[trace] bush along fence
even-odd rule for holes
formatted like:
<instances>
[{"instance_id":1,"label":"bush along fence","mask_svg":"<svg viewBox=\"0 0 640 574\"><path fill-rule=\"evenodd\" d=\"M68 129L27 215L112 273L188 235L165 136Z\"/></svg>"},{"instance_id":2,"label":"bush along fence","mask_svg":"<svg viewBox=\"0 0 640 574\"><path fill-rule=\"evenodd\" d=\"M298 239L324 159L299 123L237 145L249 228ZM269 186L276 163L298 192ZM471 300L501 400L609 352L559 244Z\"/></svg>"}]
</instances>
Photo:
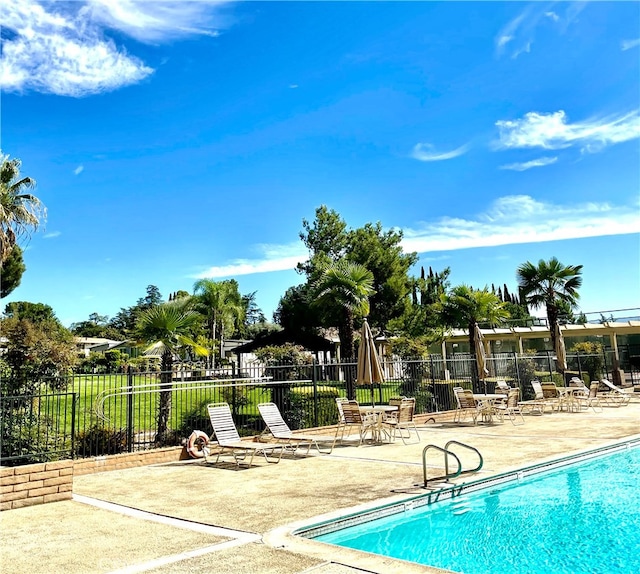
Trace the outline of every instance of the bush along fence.
<instances>
[{"instance_id":1,"label":"bush along fence","mask_svg":"<svg viewBox=\"0 0 640 574\"><path fill-rule=\"evenodd\" d=\"M275 402L292 430L333 425L339 418L334 398L347 396L348 383L356 380L356 362L321 364L315 362L302 365L276 365L250 364L239 371L233 366L228 371L180 370L173 373L170 389L162 385L159 372L134 372L70 376L61 387L58 376L55 389L63 388L66 392L47 392L48 385L42 384L39 395L0 397L0 465L5 466L132 452L182 444L194 429L211 435L212 431L206 408L209 403L225 402L230 404L240 435L258 435L264 427L256 405L263 402ZM569 368L563 375L555 371L555 361L551 355L518 355L511 353L490 356L488 360L489 376L479 380L474 358L469 355L457 355L444 361L441 356L431 355L428 359L384 361L385 383L355 387L355 398L362 403L386 403L393 396L416 397L417 414L448 411L455 408L453 386L462 386L480 392L494 392L496 379L502 379L520 388L522 399L532 398L531 380L553 381L562 386L571 376L578 376L588 384L595 377L607 373L606 357L600 356L568 357Z\"/></svg>"}]
</instances>

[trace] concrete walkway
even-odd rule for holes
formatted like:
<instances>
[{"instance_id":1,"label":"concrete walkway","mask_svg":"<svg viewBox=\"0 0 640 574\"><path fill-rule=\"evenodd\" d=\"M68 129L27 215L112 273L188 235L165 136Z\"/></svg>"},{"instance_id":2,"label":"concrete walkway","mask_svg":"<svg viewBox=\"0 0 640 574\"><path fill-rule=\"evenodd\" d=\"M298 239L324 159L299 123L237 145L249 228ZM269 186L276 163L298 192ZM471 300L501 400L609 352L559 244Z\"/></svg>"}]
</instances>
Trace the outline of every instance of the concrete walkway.
<instances>
[{"instance_id":1,"label":"concrete walkway","mask_svg":"<svg viewBox=\"0 0 640 574\"><path fill-rule=\"evenodd\" d=\"M283 458L279 464L268 465L256 458L258 466L239 470L230 464L211 465L195 460L74 477L74 500L12 510L0 513L3 544L0 549L0 568L3 573L32 574L58 572L74 574L151 572L155 573L348 574L366 572L391 573L434 572L438 570L358 552L342 549L291 536L291 530L302 524L422 493L422 449L429 443L441 446L453 439L476 447L484 456L484 467L475 475L457 479L466 482L546 460L640 436L640 397L635 397L630 406L593 411L525 416L526 424L514 427L510 422L488 425L429 423L420 428L421 442L413 445L394 444L337 447L331 455ZM442 459L428 457L428 473L442 474ZM476 464L471 454L462 460L467 468Z\"/></svg>"}]
</instances>

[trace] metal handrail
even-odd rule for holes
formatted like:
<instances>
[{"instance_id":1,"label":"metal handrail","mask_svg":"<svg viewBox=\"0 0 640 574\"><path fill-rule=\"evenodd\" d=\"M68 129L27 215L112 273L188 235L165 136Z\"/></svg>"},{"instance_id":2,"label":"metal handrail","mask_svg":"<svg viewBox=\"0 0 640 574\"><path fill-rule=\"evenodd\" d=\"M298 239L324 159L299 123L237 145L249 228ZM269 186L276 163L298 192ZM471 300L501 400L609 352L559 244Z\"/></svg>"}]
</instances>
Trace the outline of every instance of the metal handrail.
<instances>
[{"instance_id":1,"label":"metal handrail","mask_svg":"<svg viewBox=\"0 0 640 574\"><path fill-rule=\"evenodd\" d=\"M449 447L452 444L458 445L473 451L478 455L479 459L479 464L476 468L462 471L462 473L470 473L479 471L483 465L483 458L479 450L474 447L458 441L454 440L449 440L445 445L444 449L448 451L450 450ZM447 468L445 464L445 471L447 471Z\"/></svg>"},{"instance_id":2,"label":"metal handrail","mask_svg":"<svg viewBox=\"0 0 640 574\"><path fill-rule=\"evenodd\" d=\"M452 478L455 478L464 473L470 473L479 471L482 467L484 461L482 456L478 449L464 443L455 440L451 440L446 443L444 448L431 444L427 445L423 450L422 456L423 468L423 474L424 488L426 488L428 483L426 459L426 454L429 449L436 449L444 454L445 475L438 477L432 477L431 480L439 480L443 479L447 481ZM450 449L450 445L457 445L466 448L475 452L479 458L479 462L478 466L472 469L462 470L462 465L459 457ZM458 468L456 472L452 473L449 472L449 456L451 456L458 462Z\"/></svg>"},{"instance_id":3,"label":"metal handrail","mask_svg":"<svg viewBox=\"0 0 640 574\"><path fill-rule=\"evenodd\" d=\"M460 459L455 453L433 444L428 444L423 450L422 456L423 466L423 472L424 488L426 488L428 482L426 460L426 454L429 449L435 449L443 453L445 458L445 475L431 478L431 480L438 480L443 479L448 480L451 478L455 478L461 474L462 470L462 465ZM458 469L456 473L450 474L448 466L448 457L449 455L454 457L458 464Z\"/></svg>"}]
</instances>

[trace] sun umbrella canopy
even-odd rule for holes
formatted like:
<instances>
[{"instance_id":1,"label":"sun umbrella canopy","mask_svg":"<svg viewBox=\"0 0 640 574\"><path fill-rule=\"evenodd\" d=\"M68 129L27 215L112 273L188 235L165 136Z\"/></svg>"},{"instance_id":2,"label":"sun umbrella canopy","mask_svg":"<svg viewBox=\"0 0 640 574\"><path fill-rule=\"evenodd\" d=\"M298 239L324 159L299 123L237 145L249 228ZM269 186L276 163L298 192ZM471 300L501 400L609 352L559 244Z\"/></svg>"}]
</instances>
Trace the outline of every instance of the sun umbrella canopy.
<instances>
[{"instance_id":1,"label":"sun umbrella canopy","mask_svg":"<svg viewBox=\"0 0 640 574\"><path fill-rule=\"evenodd\" d=\"M489 372L486 366L486 354L484 346L484 338L480 329L476 322L474 327L475 355L477 366L479 379L483 381Z\"/></svg>"},{"instance_id":2,"label":"sun umbrella canopy","mask_svg":"<svg viewBox=\"0 0 640 574\"><path fill-rule=\"evenodd\" d=\"M557 368L562 372L566 371L567 367L566 350L563 336L559 324L556 324L555 331L555 344L556 360Z\"/></svg>"},{"instance_id":3,"label":"sun umbrella canopy","mask_svg":"<svg viewBox=\"0 0 640 574\"><path fill-rule=\"evenodd\" d=\"M358 350L358 357L356 383L359 385L379 383L384 382L384 376L381 364L376 350L373 336L368 322L365 317L361 331L361 338ZM372 388L372 401L373 399L373 385Z\"/></svg>"}]
</instances>

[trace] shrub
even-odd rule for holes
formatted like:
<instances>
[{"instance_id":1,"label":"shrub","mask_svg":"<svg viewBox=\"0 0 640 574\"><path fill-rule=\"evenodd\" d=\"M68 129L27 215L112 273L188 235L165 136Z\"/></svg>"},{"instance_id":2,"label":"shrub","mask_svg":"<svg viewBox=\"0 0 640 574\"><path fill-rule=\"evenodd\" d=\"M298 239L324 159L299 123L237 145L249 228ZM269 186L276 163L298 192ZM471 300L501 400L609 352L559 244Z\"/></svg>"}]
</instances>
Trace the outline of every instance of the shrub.
<instances>
[{"instance_id":1,"label":"shrub","mask_svg":"<svg viewBox=\"0 0 640 574\"><path fill-rule=\"evenodd\" d=\"M111 429L95 424L88 429L77 436L76 451L76 455L83 457L124 453L126 449L126 434L124 430L119 430Z\"/></svg>"},{"instance_id":2,"label":"shrub","mask_svg":"<svg viewBox=\"0 0 640 574\"><path fill-rule=\"evenodd\" d=\"M288 397L288 403L285 408L283 416L292 429L298 429L316 426L313 407L314 397L314 388L309 386L307 387L293 387L289 390ZM335 399L341 395L337 388L329 386L318 386L316 389L318 401L318 417L317 426L327 426L337 423L337 409L335 405Z\"/></svg>"},{"instance_id":3,"label":"shrub","mask_svg":"<svg viewBox=\"0 0 640 574\"><path fill-rule=\"evenodd\" d=\"M597 380L602 377L603 373L604 363L603 347L601 343L589 342L581 342L573 345L571 350L579 355L578 359L581 369L587 372L590 380Z\"/></svg>"}]
</instances>

